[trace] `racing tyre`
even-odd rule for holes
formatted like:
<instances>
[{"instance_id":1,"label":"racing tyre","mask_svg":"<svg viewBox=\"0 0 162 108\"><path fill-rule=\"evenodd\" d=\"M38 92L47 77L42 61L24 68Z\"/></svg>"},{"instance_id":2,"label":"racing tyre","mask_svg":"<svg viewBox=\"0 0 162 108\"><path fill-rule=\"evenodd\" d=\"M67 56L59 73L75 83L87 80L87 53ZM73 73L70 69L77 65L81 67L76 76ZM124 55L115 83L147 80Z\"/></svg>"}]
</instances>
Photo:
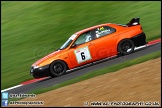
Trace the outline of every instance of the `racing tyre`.
<instances>
[{"instance_id":1,"label":"racing tyre","mask_svg":"<svg viewBox=\"0 0 162 108\"><path fill-rule=\"evenodd\" d=\"M56 76L60 76L64 74L65 73L67 69L67 65L62 61L55 61L50 65L50 69L51 75L52 77Z\"/></svg>"},{"instance_id":2,"label":"racing tyre","mask_svg":"<svg viewBox=\"0 0 162 108\"><path fill-rule=\"evenodd\" d=\"M133 52L134 50L135 45L134 45L133 41L132 41L129 39L126 39L122 40L120 43L119 41L118 48L119 55L121 55L121 56L129 54Z\"/></svg>"}]
</instances>

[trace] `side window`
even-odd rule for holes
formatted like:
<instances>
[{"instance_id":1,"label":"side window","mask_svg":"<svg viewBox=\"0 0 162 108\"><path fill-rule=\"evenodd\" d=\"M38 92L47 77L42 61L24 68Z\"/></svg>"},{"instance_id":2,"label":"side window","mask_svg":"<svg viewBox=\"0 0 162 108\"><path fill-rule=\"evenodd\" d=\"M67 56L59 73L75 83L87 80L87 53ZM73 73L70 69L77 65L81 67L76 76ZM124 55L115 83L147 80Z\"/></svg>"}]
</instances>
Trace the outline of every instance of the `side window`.
<instances>
[{"instance_id":1,"label":"side window","mask_svg":"<svg viewBox=\"0 0 162 108\"><path fill-rule=\"evenodd\" d=\"M116 30L114 28L107 26L103 26L95 29L97 30L95 31L96 35L97 38L110 34L114 33Z\"/></svg>"},{"instance_id":2,"label":"side window","mask_svg":"<svg viewBox=\"0 0 162 108\"><path fill-rule=\"evenodd\" d=\"M79 45L90 41L92 40L91 33L91 31L87 31L89 32L86 32L82 34L76 39L75 44Z\"/></svg>"}]
</instances>

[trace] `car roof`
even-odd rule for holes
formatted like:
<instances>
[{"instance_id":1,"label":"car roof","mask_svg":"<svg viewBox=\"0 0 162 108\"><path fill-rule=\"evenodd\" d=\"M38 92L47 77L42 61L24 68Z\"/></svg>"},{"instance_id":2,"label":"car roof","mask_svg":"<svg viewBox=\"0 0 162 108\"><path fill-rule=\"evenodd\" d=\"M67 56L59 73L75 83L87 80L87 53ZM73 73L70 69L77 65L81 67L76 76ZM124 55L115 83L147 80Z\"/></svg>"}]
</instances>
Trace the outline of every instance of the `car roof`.
<instances>
[{"instance_id":1,"label":"car roof","mask_svg":"<svg viewBox=\"0 0 162 108\"><path fill-rule=\"evenodd\" d=\"M102 24L90 27L82 30L75 33L76 35L80 35L80 34L93 29L101 26L107 26L114 27L112 26L116 24L108 23L104 23L106 24Z\"/></svg>"}]
</instances>

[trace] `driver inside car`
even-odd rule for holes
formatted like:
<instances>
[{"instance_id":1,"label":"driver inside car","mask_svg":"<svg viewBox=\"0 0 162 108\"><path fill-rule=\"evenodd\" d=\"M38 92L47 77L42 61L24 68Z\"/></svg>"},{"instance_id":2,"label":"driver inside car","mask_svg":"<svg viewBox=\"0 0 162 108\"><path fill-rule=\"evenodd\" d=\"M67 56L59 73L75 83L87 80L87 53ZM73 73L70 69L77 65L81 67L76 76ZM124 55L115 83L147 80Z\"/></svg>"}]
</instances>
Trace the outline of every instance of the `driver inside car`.
<instances>
[{"instance_id":1,"label":"driver inside car","mask_svg":"<svg viewBox=\"0 0 162 108\"><path fill-rule=\"evenodd\" d=\"M90 32L86 34L85 38L85 42L88 42L92 40L92 38L90 34Z\"/></svg>"}]
</instances>

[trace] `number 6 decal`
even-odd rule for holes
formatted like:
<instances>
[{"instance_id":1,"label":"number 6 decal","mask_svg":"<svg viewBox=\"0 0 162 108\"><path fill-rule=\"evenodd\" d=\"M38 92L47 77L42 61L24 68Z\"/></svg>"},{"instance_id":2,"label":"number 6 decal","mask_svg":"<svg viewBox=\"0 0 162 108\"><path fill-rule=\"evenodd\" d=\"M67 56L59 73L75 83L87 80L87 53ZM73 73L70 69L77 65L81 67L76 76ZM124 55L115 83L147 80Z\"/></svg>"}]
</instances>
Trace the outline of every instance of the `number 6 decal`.
<instances>
[{"instance_id":1,"label":"number 6 decal","mask_svg":"<svg viewBox=\"0 0 162 108\"><path fill-rule=\"evenodd\" d=\"M85 57L84 52L81 52L82 61L83 60L85 60Z\"/></svg>"},{"instance_id":2,"label":"number 6 decal","mask_svg":"<svg viewBox=\"0 0 162 108\"><path fill-rule=\"evenodd\" d=\"M76 59L78 63L78 64L88 60L92 59L90 53L88 46L81 48L74 51L76 58Z\"/></svg>"}]
</instances>

